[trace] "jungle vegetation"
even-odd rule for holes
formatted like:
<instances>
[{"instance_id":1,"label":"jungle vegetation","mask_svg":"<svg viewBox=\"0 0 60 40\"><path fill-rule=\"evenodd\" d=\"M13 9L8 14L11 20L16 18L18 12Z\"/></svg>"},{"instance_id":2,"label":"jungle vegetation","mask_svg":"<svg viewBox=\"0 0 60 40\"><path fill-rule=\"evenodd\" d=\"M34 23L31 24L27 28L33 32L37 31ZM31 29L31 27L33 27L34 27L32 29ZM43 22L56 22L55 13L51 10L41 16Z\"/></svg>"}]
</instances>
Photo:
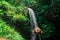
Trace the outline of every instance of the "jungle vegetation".
<instances>
[{"instance_id":1,"label":"jungle vegetation","mask_svg":"<svg viewBox=\"0 0 60 40\"><path fill-rule=\"evenodd\" d=\"M60 40L55 37L59 35L60 35L60 30L59 32L60 28L60 13L59 15L60 11L60 0L0 0L0 37L2 37L12 40L28 40L29 39L31 34L30 35L31 31L31 27L30 22L28 15L29 17L27 7L28 7L32 8L35 12L36 13L36 17L38 25L43 31L44 32L40 35L42 35L42 39L45 40L46 38L46 40L50 39L51 40L51 39L55 40L55 38L58 40Z\"/></svg>"}]
</instances>

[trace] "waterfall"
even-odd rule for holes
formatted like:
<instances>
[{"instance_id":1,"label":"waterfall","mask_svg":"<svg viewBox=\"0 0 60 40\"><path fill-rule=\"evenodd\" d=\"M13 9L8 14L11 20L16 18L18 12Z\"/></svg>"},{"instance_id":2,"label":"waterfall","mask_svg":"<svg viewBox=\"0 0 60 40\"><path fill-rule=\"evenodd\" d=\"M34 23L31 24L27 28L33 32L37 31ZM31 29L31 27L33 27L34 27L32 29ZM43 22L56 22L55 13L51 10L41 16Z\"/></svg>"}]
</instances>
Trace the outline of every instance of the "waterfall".
<instances>
[{"instance_id":1,"label":"waterfall","mask_svg":"<svg viewBox=\"0 0 60 40\"><path fill-rule=\"evenodd\" d=\"M32 22L34 26L34 27L38 27L36 20L35 14L33 10L30 8L28 8L29 12L30 19Z\"/></svg>"},{"instance_id":2,"label":"waterfall","mask_svg":"<svg viewBox=\"0 0 60 40\"><path fill-rule=\"evenodd\" d=\"M30 20L31 25L31 32L32 32L31 36L31 40L36 40L36 34L33 32L32 31L34 28L38 27L35 15L34 11L30 8L28 8ZM41 40L40 35L37 36L39 36L39 40Z\"/></svg>"}]
</instances>

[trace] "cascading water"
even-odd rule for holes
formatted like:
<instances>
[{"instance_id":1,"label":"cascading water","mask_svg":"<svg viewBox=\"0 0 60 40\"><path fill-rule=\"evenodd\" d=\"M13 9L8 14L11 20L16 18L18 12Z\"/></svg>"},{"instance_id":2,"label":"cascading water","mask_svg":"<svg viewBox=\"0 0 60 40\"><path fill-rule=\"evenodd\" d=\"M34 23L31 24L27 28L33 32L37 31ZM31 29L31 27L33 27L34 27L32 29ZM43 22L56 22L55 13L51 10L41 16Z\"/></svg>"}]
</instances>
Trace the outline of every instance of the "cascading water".
<instances>
[{"instance_id":1,"label":"cascading water","mask_svg":"<svg viewBox=\"0 0 60 40\"><path fill-rule=\"evenodd\" d=\"M32 32L31 36L31 40L36 40L36 35L32 30L37 27L38 27L35 15L34 11L30 8L28 8L30 20L31 26L31 32ZM40 35L39 36L39 40L41 40Z\"/></svg>"},{"instance_id":2,"label":"cascading water","mask_svg":"<svg viewBox=\"0 0 60 40\"><path fill-rule=\"evenodd\" d=\"M35 14L33 10L30 8L28 8L29 12L30 20L33 22L34 26L34 27L38 27L36 20Z\"/></svg>"}]
</instances>

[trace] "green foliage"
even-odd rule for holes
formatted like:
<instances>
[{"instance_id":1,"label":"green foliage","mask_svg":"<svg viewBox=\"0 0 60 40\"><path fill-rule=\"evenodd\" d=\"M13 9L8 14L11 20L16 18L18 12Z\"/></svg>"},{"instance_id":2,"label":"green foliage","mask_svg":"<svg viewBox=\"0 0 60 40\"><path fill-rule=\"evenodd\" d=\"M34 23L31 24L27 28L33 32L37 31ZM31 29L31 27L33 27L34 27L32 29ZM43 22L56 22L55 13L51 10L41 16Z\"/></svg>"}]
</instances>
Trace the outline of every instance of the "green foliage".
<instances>
[{"instance_id":1,"label":"green foliage","mask_svg":"<svg viewBox=\"0 0 60 40\"><path fill-rule=\"evenodd\" d=\"M19 28L23 29L18 31L28 32L27 33L27 35L30 35L28 33L32 32L31 31L30 32L31 28L29 21L30 21L28 17L27 16L27 12L28 14L26 7L30 7L35 11L37 20L39 27L43 30L42 39L45 39L51 36L53 36L55 28L55 24L54 26L52 21L56 21L54 20L60 21L60 14L59 16L60 8L60 0L4 0L6 1L2 0L4 1L0 1L0 18L1 18L9 22L11 22L11 21L14 22L14 27L15 25L17 27L18 25L18 29ZM58 24L58 23L57 22L57 24ZM25 34L24 33L24 35L25 35ZM13 24L13 23L12 23L12 24Z\"/></svg>"},{"instance_id":2,"label":"green foliage","mask_svg":"<svg viewBox=\"0 0 60 40\"><path fill-rule=\"evenodd\" d=\"M6 16L9 18L10 17L11 20L15 21L15 20L19 20L20 19L20 20L27 20L27 17L23 15L26 15L26 11L25 8L21 6L18 6L17 8L16 7L12 6L8 2L5 1L2 1L2 3L0 7L1 7L1 10L3 10L3 11L1 11L2 14L4 14L3 16L7 17ZM6 14L6 15L5 15Z\"/></svg>"},{"instance_id":3,"label":"green foliage","mask_svg":"<svg viewBox=\"0 0 60 40\"><path fill-rule=\"evenodd\" d=\"M1 24L0 22L0 30L1 28L0 37L2 37L7 38L11 40L26 40L20 35L18 34L20 33L15 32L15 30L10 28L10 26L4 22L6 19L6 23L8 21L10 24L12 19L13 23L14 22L18 20L19 21L23 21L27 20L27 17L23 16L25 15L23 9L23 7L21 6L17 7L17 8L11 5L7 2L5 1L1 1L0 4L0 19L4 19L4 21L0 20ZM26 11L25 10L25 12L26 12ZM10 21L9 22L9 20L10 20ZM3 29L3 30L2 31L2 29Z\"/></svg>"},{"instance_id":4,"label":"green foliage","mask_svg":"<svg viewBox=\"0 0 60 40\"><path fill-rule=\"evenodd\" d=\"M41 29L42 27L43 32L42 37L43 39L48 38L50 36L54 36L51 34L54 34L54 26L50 23L45 23L47 24L42 24ZM45 37L43 37L43 36L44 36Z\"/></svg>"},{"instance_id":5,"label":"green foliage","mask_svg":"<svg viewBox=\"0 0 60 40\"><path fill-rule=\"evenodd\" d=\"M15 32L15 29L10 28L10 27L7 23L6 25L6 21L5 23L4 21L0 19L0 37L2 37L6 38L10 40L26 40L20 35L18 34L20 33Z\"/></svg>"}]
</instances>

